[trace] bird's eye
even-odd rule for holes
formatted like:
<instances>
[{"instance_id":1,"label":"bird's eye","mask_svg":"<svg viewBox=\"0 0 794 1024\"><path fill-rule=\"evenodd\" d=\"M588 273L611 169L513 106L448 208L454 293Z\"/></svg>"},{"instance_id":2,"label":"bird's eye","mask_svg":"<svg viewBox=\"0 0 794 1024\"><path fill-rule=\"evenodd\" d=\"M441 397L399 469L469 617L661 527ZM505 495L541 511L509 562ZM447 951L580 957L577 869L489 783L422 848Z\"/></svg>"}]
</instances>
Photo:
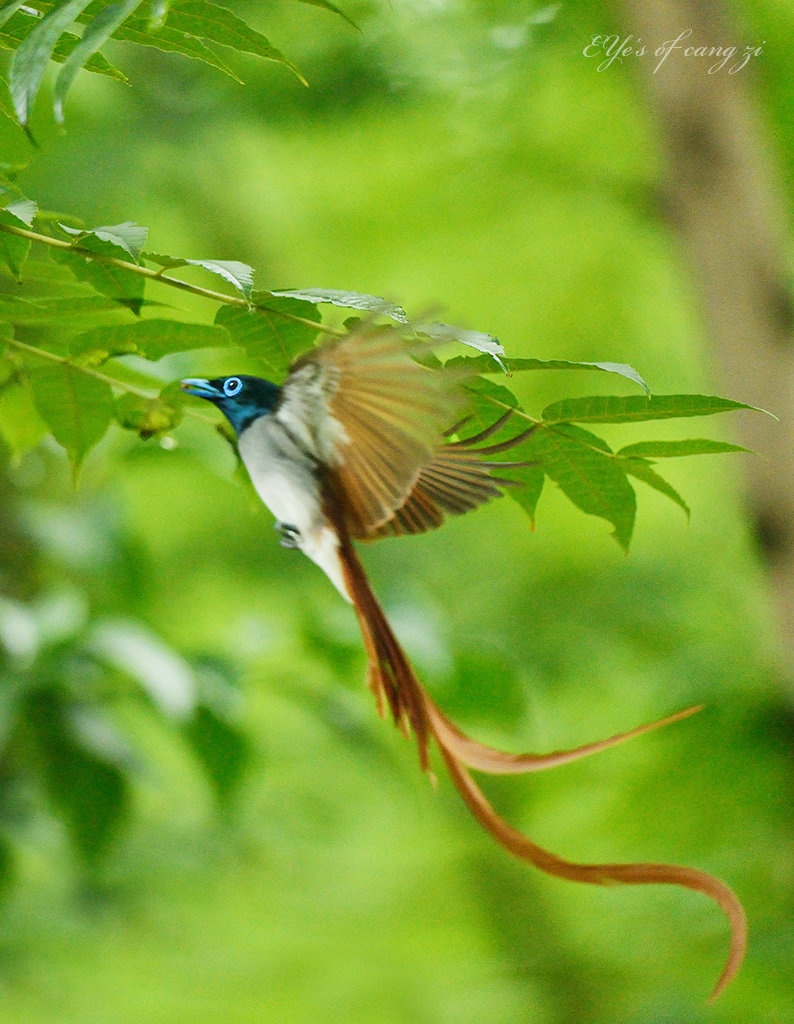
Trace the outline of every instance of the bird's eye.
<instances>
[{"instance_id":1,"label":"bird's eye","mask_svg":"<svg viewBox=\"0 0 794 1024\"><path fill-rule=\"evenodd\" d=\"M224 382L223 389L225 395L230 397L236 395L242 389L242 381L238 377L233 377L228 379Z\"/></svg>"}]
</instances>

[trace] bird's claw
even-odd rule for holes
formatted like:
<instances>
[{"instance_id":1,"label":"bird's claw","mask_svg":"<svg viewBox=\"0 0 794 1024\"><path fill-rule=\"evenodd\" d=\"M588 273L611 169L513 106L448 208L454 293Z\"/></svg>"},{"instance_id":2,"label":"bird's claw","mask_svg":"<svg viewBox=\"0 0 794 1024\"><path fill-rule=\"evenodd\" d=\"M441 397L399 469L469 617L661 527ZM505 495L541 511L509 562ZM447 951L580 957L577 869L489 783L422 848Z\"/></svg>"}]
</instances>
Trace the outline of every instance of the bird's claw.
<instances>
[{"instance_id":1,"label":"bird's claw","mask_svg":"<svg viewBox=\"0 0 794 1024\"><path fill-rule=\"evenodd\" d=\"M296 526L277 521L274 526L280 537L280 545L285 548L295 549L299 547L301 538L300 532Z\"/></svg>"}]
</instances>

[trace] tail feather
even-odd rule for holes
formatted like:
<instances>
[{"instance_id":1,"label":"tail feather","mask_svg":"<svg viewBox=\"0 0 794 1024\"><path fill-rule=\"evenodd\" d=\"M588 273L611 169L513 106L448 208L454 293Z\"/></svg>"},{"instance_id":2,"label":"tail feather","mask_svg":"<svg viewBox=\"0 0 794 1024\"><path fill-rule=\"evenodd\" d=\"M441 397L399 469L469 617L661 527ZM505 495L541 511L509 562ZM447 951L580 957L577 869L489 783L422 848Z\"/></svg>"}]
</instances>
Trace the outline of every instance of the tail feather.
<instances>
[{"instance_id":1,"label":"tail feather","mask_svg":"<svg viewBox=\"0 0 794 1024\"><path fill-rule=\"evenodd\" d=\"M436 743L453 782L475 819L506 851L546 873L563 879L592 884L672 884L700 892L714 900L727 916L731 930L730 950L724 967L710 998L715 999L735 976L744 957L747 936L744 909L733 891L719 879L700 870L665 863L581 864L567 861L540 847L498 815L472 777L469 768L492 774L526 773L567 763L613 746L625 740L686 717L701 709L694 707L606 739L569 750L541 754L511 754L492 748L466 735L439 710L416 677L373 592L343 524L339 523L339 551L344 581L358 617L368 658L368 682L383 716L387 705L395 722L406 736L415 735L422 770L429 771L429 747L431 740Z\"/></svg>"}]
</instances>

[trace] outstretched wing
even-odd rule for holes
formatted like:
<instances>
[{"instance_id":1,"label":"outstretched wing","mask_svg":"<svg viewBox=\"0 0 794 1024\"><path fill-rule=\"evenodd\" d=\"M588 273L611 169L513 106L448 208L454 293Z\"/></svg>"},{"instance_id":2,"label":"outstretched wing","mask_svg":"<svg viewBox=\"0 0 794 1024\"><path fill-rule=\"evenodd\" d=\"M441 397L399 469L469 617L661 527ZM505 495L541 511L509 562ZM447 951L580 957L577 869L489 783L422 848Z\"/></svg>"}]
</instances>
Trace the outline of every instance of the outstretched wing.
<instances>
[{"instance_id":1,"label":"outstretched wing","mask_svg":"<svg viewBox=\"0 0 794 1024\"><path fill-rule=\"evenodd\" d=\"M286 427L304 434L304 444L314 453L334 492L350 535L358 539L422 532L439 526L447 514L461 514L500 494L510 482L491 476L491 470L510 464L481 461L483 456L513 445L516 440L482 449L471 448L499 428L507 416L475 437L458 443L444 444L445 433L465 401L458 376L430 369L414 361L404 341L394 332L368 332L353 333L341 341L313 350L296 362L283 386L283 399L276 414Z\"/></svg>"}]
</instances>

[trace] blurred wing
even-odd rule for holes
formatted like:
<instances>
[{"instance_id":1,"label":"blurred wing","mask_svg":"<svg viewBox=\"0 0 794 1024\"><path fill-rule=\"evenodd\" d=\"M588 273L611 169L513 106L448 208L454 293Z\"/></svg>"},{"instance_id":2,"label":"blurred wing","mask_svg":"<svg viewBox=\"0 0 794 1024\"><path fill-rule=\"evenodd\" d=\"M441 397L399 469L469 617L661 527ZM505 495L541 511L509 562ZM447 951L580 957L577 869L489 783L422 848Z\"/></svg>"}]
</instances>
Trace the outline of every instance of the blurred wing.
<instances>
[{"instance_id":1,"label":"blurred wing","mask_svg":"<svg viewBox=\"0 0 794 1024\"><path fill-rule=\"evenodd\" d=\"M439 527L447 515L459 515L471 510L500 495L504 487L518 484L518 482L491 476L491 469L508 468L517 463L498 463L481 461L475 453L454 445L445 445L437 450L431 462L422 468L414 486L403 505L396 510L392 518L368 534L371 538L419 533Z\"/></svg>"},{"instance_id":2,"label":"blurred wing","mask_svg":"<svg viewBox=\"0 0 794 1024\"><path fill-rule=\"evenodd\" d=\"M350 534L359 538L371 536L401 508L415 488L422 470L432 464L444 434L463 398L452 377L413 362L404 342L392 332L381 334L353 334L338 343L314 350L296 362L283 386L283 400L276 414L295 433L310 433L305 440L329 475Z\"/></svg>"}]
</instances>

